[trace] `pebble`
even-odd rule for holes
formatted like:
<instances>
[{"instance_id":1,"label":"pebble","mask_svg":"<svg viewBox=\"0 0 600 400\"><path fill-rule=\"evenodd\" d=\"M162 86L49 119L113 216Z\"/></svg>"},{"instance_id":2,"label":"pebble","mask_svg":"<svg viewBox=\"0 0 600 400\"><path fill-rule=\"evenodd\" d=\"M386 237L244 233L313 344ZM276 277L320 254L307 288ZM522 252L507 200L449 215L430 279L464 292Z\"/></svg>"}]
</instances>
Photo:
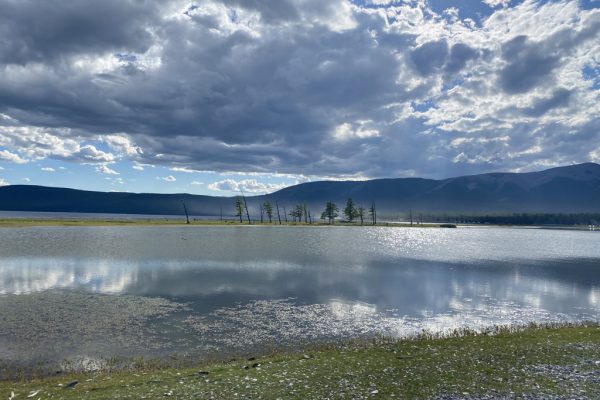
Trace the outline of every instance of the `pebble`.
<instances>
[{"instance_id":1,"label":"pebble","mask_svg":"<svg viewBox=\"0 0 600 400\"><path fill-rule=\"evenodd\" d=\"M76 380L74 381L72 381L68 383L68 384L63 387L67 388L75 388L75 386L80 382Z\"/></svg>"}]
</instances>

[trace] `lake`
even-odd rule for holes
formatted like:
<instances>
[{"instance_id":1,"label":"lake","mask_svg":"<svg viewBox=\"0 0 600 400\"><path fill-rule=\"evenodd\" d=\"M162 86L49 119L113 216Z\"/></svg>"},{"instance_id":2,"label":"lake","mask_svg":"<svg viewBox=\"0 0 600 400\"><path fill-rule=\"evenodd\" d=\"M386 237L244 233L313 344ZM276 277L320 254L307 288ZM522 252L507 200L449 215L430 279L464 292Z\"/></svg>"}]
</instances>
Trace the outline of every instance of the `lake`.
<instances>
[{"instance_id":1,"label":"lake","mask_svg":"<svg viewBox=\"0 0 600 400\"><path fill-rule=\"evenodd\" d=\"M37 227L0 229L0 358L4 365L76 365L93 368L111 357L164 357L174 354L194 358L248 355L271 347L282 348L317 342L380 335L398 337L411 335L426 330L442 333L465 327L480 329L494 325L561 322L589 320L598 321L600 314L600 236L597 232L483 227L450 229L431 228L238 226L234 227L139 227Z\"/></svg>"}]
</instances>

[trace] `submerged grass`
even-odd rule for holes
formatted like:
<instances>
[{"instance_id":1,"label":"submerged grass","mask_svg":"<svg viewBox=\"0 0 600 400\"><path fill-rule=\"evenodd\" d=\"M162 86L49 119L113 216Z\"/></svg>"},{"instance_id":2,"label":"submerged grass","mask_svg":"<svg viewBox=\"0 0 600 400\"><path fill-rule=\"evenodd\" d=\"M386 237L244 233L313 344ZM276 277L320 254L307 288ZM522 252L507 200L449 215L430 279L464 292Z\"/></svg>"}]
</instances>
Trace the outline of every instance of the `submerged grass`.
<instances>
[{"instance_id":1,"label":"submerged grass","mask_svg":"<svg viewBox=\"0 0 600 400\"><path fill-rule=\"evenodd\" d=\"M482 333L466 330L454 332L452 336L441 338L426 332L413 339L394 340L382 338L367 342L354 342L310 348L301 353L283 354L276 353L255 359L206 364L195 368L172 368L141 362L128 371L62 375L41 380L0 382L0 398L13 398L98 399L116 398L125 399L150 399L170 397L181 399L210 398L220 399L253 398L275 399L280 398L316 399L375 398L476 398L484 395L498 398L515 397L554 398L600 398L600 327L583 324L562 326L531 326L521 329L498 327Z\"/></svg>"}]
</instances>

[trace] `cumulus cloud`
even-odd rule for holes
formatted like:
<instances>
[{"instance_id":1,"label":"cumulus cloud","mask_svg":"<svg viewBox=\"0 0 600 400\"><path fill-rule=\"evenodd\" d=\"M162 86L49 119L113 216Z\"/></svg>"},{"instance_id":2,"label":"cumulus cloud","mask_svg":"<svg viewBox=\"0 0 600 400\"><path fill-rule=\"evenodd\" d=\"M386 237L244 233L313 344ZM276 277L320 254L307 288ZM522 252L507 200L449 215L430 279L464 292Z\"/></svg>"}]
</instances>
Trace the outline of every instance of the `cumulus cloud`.
<instances>
[{"instance_id":1,"label":"cumulus cloud","mask_svg":"<svg viewBox=\"0 0 600 400\"><path fill-rule=\"evenodd\" d=\"M126 155L132 157L143 154L142 149L138 147L133 144L130 138L124 135L105 135L101 137L101 141L105 142L110 148L118 152Z\"/></svg>"},{"instance_id":2,"label":"cumulus cloud","mask_svg":"<svg viewBox=\"0 0 600 400\"><path fill-rule=\"evenodd\" d=\"M600 48L600 9L583 9L579 2L563 0L549 2L482 0L477 21L464 17L468 1L443 13L425 1L275 0L208 0L193 4L179 1L147 2L110 0L91 5L83 1L48 0L44 2L0 0L0 36L13 39L0 44L0 159L15 162L48 158L109 167L105 164L128 158L136 171L150 165L162 165L176 172L206 171L284 174L321 177L442 176L502 169L520 169L592 160L591 150L580 144L599 142L600 89L597 84Z\"/></svg>"},{"instance_id":3,"label":"cumulus cloud","mask_svg":"<svg viewBox=\"0 0 600 400\"><path fill-rule=\"evenodd\" d=\"M5 179L1 178L0 179L0 186L5 186L9 185L9 181L8 183Z\"/></svg>"},{"instance_id":4,"label":"cumulus cloud","mask_svg":"<svg viewBox=\"0 0 600 400\"><path fill-rule=\"evenodd\" d=\"M103 163L112 162L117 158L111 153L101 151L91 144L83 144L83 138L71 138L60 130L26 126L18 126L16 121L11 120L10 124L0 125L0 145L13 151L3 150L0 154L4 154L7 160L18 163L26 163L28 158L38 160L48 158L59 160L82 163Z\"/></svg>"},{"instance_id":5,"label":"cumulus cloud","mask_svg":"<svg viewBox=\"0 0 600 400\"><path fill-rule=\"evenodd\" d=\"M261 194L274 192L290 185L259 182L255 179L247 179L238 181L231 179L226 179L220 181L214 182L208 185L208 189L215 191L223 191L240 192L242 191L246 193Z\"/></svg>"},{"instance_id":6,"label":"cumulus cloud","mask_svg":"<svg viewBox=\"0 0 600 400\"><path fill-rule=\"evenodd\" d=\"M510 0L482 0L484 3L491 7L496 7L500 6L505 7L509 5L510 4Z\"/></svg>"},{"instance_id":7,"label":"cumulus cloud","mask_svg":"<svg viewBox=\"0 0 600 400\"><path fill-rule=\"evenodd\" d=\"M50 167L43 167L42 166L41 171L48 172L55 172L56 170L54 168Z\"/></svg>"},{"instance_id":8,"label":"cumulus cloud","mask_svg":"<svg viewBox=\"0 0 600 400\"><path fill-rule=\"evenodd\" d=\"M9 151L5 150L0 150L0 160L6 161L18 164L23 164L28 162L27 160L22 158L18 155Z\"/></svg>"},{"instance_id":9,"label":"cumulus cloud","mask_svg":"<svg viewBox=\"0 0 600 400\"><path fill-rule=\"evenodd\" d=\"M77 160L88 163L107 163L112 162L116 159L113 154L104 152L96 148L92 145L84 145L74 152L67 157L65 157L66 159Z\"/></svg>"},{"instance_id":10,"label":"cumulus cloud","mask_svg":"<svg viewBox=\"0 0 600 400\"><path fill-rule=\"evenodd\" d=\"M96 170L98 173L110 175L120 175L120 173L103 164L96 167Z\"/></svg>"},{"instance_id":11,"label":"cumulus cloud","mask_svg":"<svg viewBox=\"0 0 600 400\"><path fill-rule=\"evenodd\" d=\"M375 129L370 129L364 125L368 123L362 122L357 124L358 126L348 123L344 123L340 125L336 126L333 132L333 137L338 140L363 139L379 136L379 131Z\"/></svg>"}]
</instances>

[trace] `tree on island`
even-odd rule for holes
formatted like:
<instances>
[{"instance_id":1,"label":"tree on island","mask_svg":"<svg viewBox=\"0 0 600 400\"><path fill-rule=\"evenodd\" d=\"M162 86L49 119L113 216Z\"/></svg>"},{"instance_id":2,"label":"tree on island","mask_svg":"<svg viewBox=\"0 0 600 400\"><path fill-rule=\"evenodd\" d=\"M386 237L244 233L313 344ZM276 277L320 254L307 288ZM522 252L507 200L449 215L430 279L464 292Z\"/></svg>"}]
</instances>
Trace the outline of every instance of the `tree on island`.
<instances>
[{"instance_id":1,"label":"tree on island","mask_svg":"<svg viewBox=\"0 0 600 400\"><path fill-rule=\"evenodd\" d=\"M369 210L369 214L371 218L373 226L374 225L376 225L377 220L376 215L376 211L375 202L372 202L372 204Z\"/></svg>"},{"instance_id":2,"label":"tree on island","mask_svg":"<svg viewBox=\"0 0 600 400\"><path fill-rule=\"evenodd\" d=\"M302 204L298 204L295 208L295 215L297 219L298 222L302 222L302 219L304 215L304 207Z\"/></svg>"},{"instance_id":3,"label":"tree on island","mask_svg":"<svg viewBox=\"0 0 600 400\"><path fill-rule=\"evenodd\" d=\"M361 206L356 209L357 218L358 217L360 221L361 226L362 225L364 224L364 219L365 211L364 207Z\"/></svg>"},{"instance_id":4,"label":"tree on island","mask_svg":"<svg viewBox=\"0 0 600 400\"><path fill-rule=\"evenodd\" d=\"M265 201L263 205L263 207L268 219L269 219L269 223L272 223L273 211L273 207L271 203L269 201Z\"/></svg>"},{"instance_id":5,"label":"tree on island","mask_svg":"<svg viewBox=\"0 0 600 400\"><path fill-rule=\"evenodd\" d=\"M185 202L182 201L182 203L184 211L186 218L186 223L189 224L190 224L190 222L187 208Z\"/></svg>"},{"instance_id":6,"label":"tree on island","mask_svg":"<svg viewBox=\"0 0 600 400\"><path fill-rule=\"evenodd\" d=\"M329 224L332 224L338 215L339 208L332 202L327 202L325 211L321 214L321 219L326 220L328 220Z\"/></svg>"},{"instance_id":7,"label":"tree on island","mask_svg":"<svg viewBox=\"0 0 600 400\"><path fill-rule=\"evenodd\" d=\"M249 210L247 204L246 198L244 193L242 189L240 187L240 191L242 195L243 205L246 212L247 219L249 226L251 223L251 218L250 220Z\"/></svg>"},{"instance_id":8,"label":"tree on island","mask_svg":"<svg viewBox=\"0 0 600 400\"><path fill-rule=\"evenodd\" d=\"M277 200L275 203L276 205L277 214L279 223L280 225L282 224L280 212Z\"/></svg>"},{"instance_id":9,"label":"tree on island","mask_svg":"<svg viewBox=\"0 0 600 400\"><path fill-rule=\"evenodd\" d=\"M236 211L235 215L240 218L240 223L244 222L243 221L244 205L243 199L239 196L237 196L235 202L235 211Z\"/></svg>"},{"instance_id":10,"label":"tree on island","mask_svg":"<svg viewBox=\"0 0 600 400\"><path fill-rule=\"evenodd\" d=\"M343 212L346 217L346 220L351 223L354 221L354 220L358 215L357 209L355 207L352 198L348 198L346 203L346 207L344 208Z\"/></svg>"}]
</instances>

